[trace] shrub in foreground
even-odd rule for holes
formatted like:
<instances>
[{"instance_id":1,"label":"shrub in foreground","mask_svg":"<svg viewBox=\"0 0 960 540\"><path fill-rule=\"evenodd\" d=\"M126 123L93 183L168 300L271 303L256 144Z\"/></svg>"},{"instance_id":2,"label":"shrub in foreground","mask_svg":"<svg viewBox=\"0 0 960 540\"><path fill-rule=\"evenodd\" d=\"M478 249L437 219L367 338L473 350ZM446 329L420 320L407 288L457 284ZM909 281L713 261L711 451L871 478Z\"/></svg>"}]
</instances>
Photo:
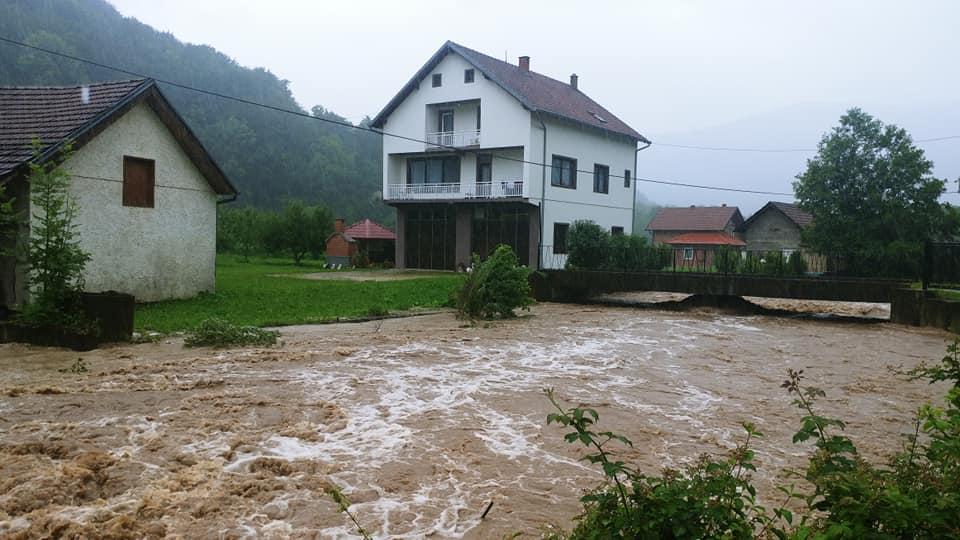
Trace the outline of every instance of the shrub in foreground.
<instances>
[{"instance_id":1,"label":"shrub in foreground","mask_svg":"<svg viewBox=\"0 0 960 540\"><path fill-rule=\"evenodd\" d=\"M814 440L814 450L801 477L807 484L800 492L793 485L776 487L783 494L774 509L759 505L750 474L756 470L751 442L762 435L750 424L745 424L746 440L726 457L701 456L695 463L683 469L666 469L661 476L648 476L615 459L607 443L618 442L632 447L631 441L616 433L595 431L598 414L593 409L561 407L550 389L545 393L556 410L546 420L570 428L565 441L584 445L590 450L582 459L600 466L608 482L581 499L585 508L571 534L549 533L546 538L593 539L726 538L835 539L960 538L960 340L951 345L941 363L932 367L923 366L909 373L914 378L952 382L944 407L923 406L903 450L884 466L874 466L859 455L853 440L843 435L844 421L822 416L813 407L824 391L804 384L802 371L788 370L788 378L781 386L796 398L793 403L802 410L801 426L792 439L795 444ZM795 515L789 508L801 508Z\"/></svg>"},{"instance_id":2,"label":"shrub in foreground","mask_svg":"<svg viewBox=\"0 0 960 540\"><path fill-rule=\"evenodd\" d=\"M203 321L193 330L187 332L184 343L188 347L206 346L217 347L240 346L273 346L279 336L279 332L252 326L241 326L235 325L223 319L211 318Z\"/></svg>"},{"instance_id":3,"label":"shrub in foreground","mask_svg":"<svg viewBox=\"0 0 960 540\"><path fill-rule=\"evenodd\" d=\"M472 270L468 275L463 285L456 294L455 301L459 316L463 318L476 319L510 318L515 316L515 309L527 309L533 302L529 280L531 270L527 267L519 264L516 255L508 245L500 245L486 260L482 261L475 254L473 258Z\"/></svg>"}]
</instances>

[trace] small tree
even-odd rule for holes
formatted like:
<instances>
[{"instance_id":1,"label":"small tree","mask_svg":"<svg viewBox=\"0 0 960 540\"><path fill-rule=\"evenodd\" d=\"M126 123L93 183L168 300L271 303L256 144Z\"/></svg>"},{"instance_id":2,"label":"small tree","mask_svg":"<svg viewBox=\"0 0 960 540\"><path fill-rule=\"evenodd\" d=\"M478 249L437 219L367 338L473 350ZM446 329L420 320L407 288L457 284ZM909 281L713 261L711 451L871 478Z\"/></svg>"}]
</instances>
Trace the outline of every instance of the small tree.
<instances>
[{"instance_id":1,"label":"small tree","mask_svg":"<svg viewBox=\"0 0 960 540\"><path fill-rule=\"evenodd\" d=\"M34 326L57 326L88 330L89 326L83 315L80 295L83 288L83 271L91 256L81 248L74 222L77 210L75 202L69 193L69 175L54 162L42 164L31 163L29 179L31 191L31 204L34 209L33 219L27 250L27 258L30 266L29 277L30 300L21 316L21 321ZM39 156L39 144L34 142L34 157ZM70 156L69 145L61 157L65 160Z\"/></svg>"},{"instance_id":2,"label":"small tree","mask_svg":"<svg viewBox=\"0 0 960 540\"><path fill-rule=\"evenodd\" d=\"M515 316L514 310L519 308L526 309L533 303L529 282L530 268L519 264L516 255L508 245L499 245L490 257L481 262L478 255L473 256L472 270L461 288L456 295L456 303L459 317L473 319L511 318Z\"/></svg>"},{"instance_id":3,"label":"small tree","mask_svg":"<svg viewBox=\"0 0 960 540\"><path fill-rule=\"evenodd\" d=\"M273 243L292 257L295 264L299 265L306 254L311 253L317 257L324 251L326 238L332 230L332 215L329 210L321 206L310 207L299 200L293 200L287 203L275 222L270 228L272 237L268 244Z\"/></svg>"},{"instance_id":4,"label":"small tree","mask_svg":"<svg viewBox=\"0 0 960 540\"><path fill-rule=\"evenodd\" d=\"M262 249L262 242L264 234L264 221L262 213L254 208L248 206L238 209L223 210L218 219L218 251L230 252L241 255L244 261L248 260L251 255Z\"/></svg>"},{"instance_id":5,"label":"small tree","mask_svg":"<svg viewBox=\"0 0 960 540\"><path fill-rule=\"evenodd\" d=\"M572 268L587 269L597 269L606 266L610 250L610 240L611 236L608 231L592 221L586 220L578 220L573 223L567 234L567 243L568 251L567 266Z\"/></svg>"},{"instance_id":6,"label":"small tree","mask_svg":"<svg viewBox=\"0 0 960 540\"><path fill-rule=\"evenodd\" d=\"M721 245L714 254L714 265L719 273L734 273L737 271L740 261L740 252L734 250L726 245Z\"/></svg>"}]
</instances>

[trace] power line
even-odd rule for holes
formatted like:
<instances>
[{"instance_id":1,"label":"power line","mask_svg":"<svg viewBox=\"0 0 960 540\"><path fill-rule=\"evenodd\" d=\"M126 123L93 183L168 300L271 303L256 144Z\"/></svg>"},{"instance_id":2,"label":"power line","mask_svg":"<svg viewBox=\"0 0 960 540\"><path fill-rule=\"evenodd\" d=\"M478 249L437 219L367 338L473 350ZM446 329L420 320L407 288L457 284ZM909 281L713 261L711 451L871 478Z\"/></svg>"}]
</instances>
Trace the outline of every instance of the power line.
<instances>
[{"instance_id":1,"label":"power line","mask_svg":"<svg viewBox=\"0 0 960 540\"><path fill-rule=\"evenodd\" d=\"M704 146L652 142L654 146L711 151L741 152L764 153L806 153L817 152L819 149L811 148L783 148L779 149L773 148L726 147ZM951 135L947 136L912 140L913 143L925 143L942 141L947 140L960 139L960 135Z\"/></svg>"},{"instance_id":2,"label":"power line","mask_svg":"<svg viewBox=\"0 0 960 540\"><path fill-rule=\"evenodd\" d=\"M76 56L29 44L0 36L0 41L109 70L144 79L150 79L170 86L248 105L353 129L365 131L412 142L420 143L457 152L482 153L478 150L457 148L453 146L433 143L425 140L357 125L332 119L314 116L304 112L271 105L196 87L164 79L157 78L141 73ZM793 196L793 193L787 193L703 185L638 177L634 177L633 181L700 189L779 196ZM498 159L554 169L554 165L494 154L493 159ZM625 179L625 175L608 174L609 178ZM581 170L577 169L577 173L593 174L593 171Z\"/></svg>"}]
</instances>

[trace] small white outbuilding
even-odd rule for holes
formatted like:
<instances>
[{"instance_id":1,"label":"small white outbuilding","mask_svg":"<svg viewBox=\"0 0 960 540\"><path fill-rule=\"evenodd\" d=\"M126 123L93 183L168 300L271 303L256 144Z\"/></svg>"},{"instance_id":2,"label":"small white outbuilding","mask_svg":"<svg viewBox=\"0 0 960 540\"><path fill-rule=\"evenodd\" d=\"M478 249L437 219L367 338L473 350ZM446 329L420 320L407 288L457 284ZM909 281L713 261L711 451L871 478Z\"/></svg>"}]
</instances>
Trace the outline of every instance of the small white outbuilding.
<instances>
[{"instance_id":1,"label":"small white outbuilding","mask_svg":"<svg viewBox=\"0 0 960 540\"><path fill-rule=\"evenodd\" d=\"M27 179L30 162L49 163L64 160L64 148L72 146L72 153L59 165L71 176L70 192L77 204L76 226L82 248L92 256L84 271L86 292L117 291L134 295L138 303L188 297L214 289L217 204L236 198L235 188L152 80L146 79L63 87L0 87L0 181L21 211L35 219L29 207L30 189ZM1 304L11 307L22 303L26 296L24 276L27 268L9 256L0 265ZM39 155L34 156L33 143L39 140Z\"/></svg>"}]
</instances>

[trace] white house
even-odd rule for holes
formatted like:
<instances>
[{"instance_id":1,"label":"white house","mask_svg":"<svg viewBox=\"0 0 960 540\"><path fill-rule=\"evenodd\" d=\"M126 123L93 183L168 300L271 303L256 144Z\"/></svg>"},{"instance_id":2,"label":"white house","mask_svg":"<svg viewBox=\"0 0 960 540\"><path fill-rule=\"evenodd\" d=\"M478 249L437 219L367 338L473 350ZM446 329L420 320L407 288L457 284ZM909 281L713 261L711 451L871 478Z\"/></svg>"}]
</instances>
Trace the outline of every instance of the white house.
<instances>
[{"instance_id":1,"label":"white house","mask_svg":"<svg viewBox=\"0 0 960 540\"><path fill-rule=\"evenodd\" d=\"M133 294L138 302L187 297L214 289L217 203L235 198L236 190L152 80L134 80L67 87L0 87L0 180L21 210L35 222L36 211L29 208L28 163L33 160L32 140L40 141L39 163L62 160L64 147L72 144L73 153L59 165L70 175L70 193L77 204L76 226L82 248L92 256L83 273L87 292L115 291ZM3 305L12 306L24 301L24 268L7 257L1 271Z\"/></svg>"},{"instance_id":2,"label":"white house","mask_svg":"<svg viewBox=\"0 0 960 540\"><path fill-rule=\"evenodd\" d=\"M452 269L468 262L472 252L485 256L501 242L513 246L523 264L543 268L556 268L565 264L565 232L576 219L592 220L616 234L633 231L634 181L638 144L650 142L578 89L577 75L572 75L568 84L531 71L529 57L521 57L517 66L448 41L440 48L373 120L373 127L399 137L383 136L383 200L397 209L396 261L399 267Z\"/></svg>"}]
</instances>

